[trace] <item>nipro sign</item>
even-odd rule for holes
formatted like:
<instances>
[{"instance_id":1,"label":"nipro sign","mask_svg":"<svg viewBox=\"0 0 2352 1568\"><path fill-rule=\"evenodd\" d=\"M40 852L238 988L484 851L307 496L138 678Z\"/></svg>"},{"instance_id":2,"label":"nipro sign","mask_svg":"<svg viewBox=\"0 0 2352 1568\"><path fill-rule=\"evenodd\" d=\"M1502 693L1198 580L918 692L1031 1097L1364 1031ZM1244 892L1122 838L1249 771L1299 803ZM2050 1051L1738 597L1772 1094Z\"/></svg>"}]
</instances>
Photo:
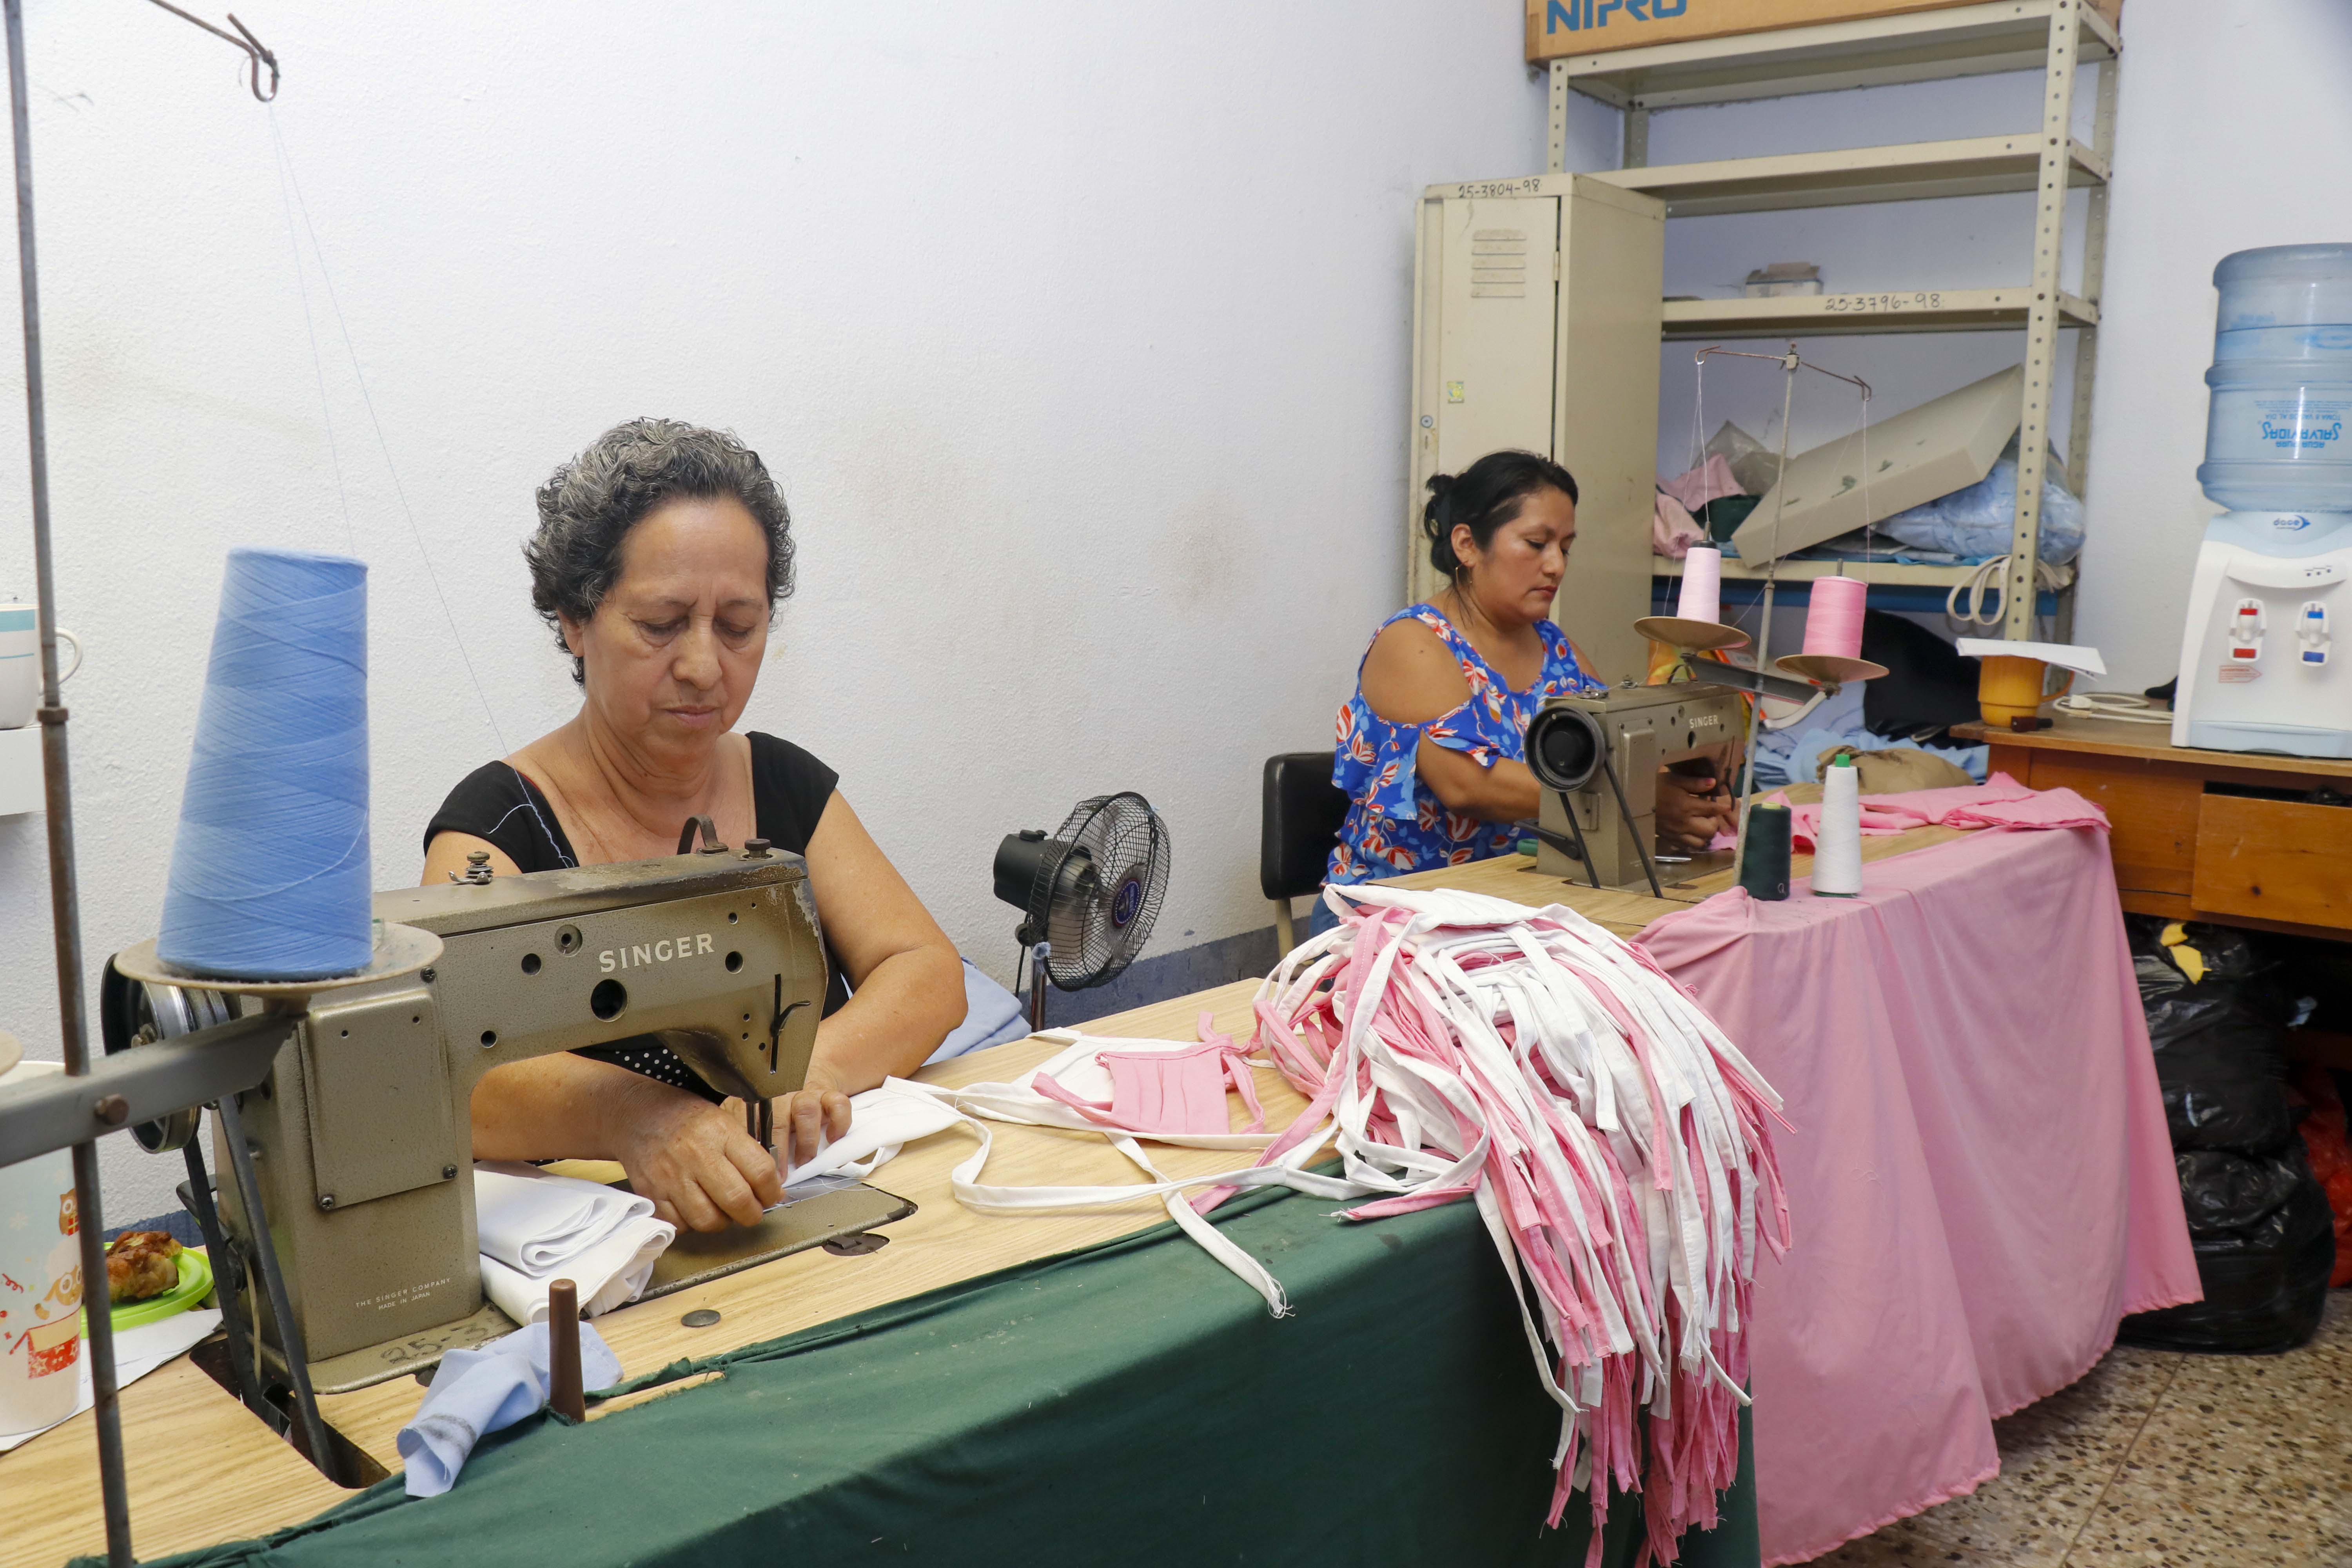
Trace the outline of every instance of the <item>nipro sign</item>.
<instances>
[{"instance_id":1,"label":"nipro sign","mask_svg":"<svg viewBox=\"0 0 2352 1568\"><path fill-rule=\"evenodd\" d=\"M1690 0L1547 0L1544 30L1548 35L1564 31L1580 31L1607 26L1616 14L1631 21L1657 21L1683 16Z\"/></svg>"}]
</instances>

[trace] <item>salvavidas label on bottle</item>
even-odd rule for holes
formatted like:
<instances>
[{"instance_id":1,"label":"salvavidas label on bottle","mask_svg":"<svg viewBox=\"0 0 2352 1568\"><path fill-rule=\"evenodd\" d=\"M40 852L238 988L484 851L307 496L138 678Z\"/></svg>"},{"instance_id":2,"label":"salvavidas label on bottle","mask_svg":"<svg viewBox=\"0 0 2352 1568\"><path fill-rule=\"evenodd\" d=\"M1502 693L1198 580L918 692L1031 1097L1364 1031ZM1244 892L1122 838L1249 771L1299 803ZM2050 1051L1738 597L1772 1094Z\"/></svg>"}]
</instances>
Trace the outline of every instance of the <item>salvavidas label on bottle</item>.
<instances>
[{"instance_id":1,"label":"salvavidas label on bottle","mask_svg":"<svg viewBox=\"0 0 2352 1568\"><path fill-rule=\"evenodd\" d=\"M2336 457L2343 445L2347 418L2352 418L2352 394L2315 396L2298 389L2275 392L2217 391L2213 397L2209 456L2218 460L2256 461Z\"/></svg>"}]
</instances>

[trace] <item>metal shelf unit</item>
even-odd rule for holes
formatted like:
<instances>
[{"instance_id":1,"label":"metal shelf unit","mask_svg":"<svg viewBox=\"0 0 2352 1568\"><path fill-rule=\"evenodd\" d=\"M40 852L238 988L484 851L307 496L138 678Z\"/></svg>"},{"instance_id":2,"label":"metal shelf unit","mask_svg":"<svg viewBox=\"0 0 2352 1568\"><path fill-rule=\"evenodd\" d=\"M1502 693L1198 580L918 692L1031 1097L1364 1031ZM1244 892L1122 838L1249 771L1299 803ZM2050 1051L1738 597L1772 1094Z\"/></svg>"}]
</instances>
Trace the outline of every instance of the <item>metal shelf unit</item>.
<instances>
[{"instance_id":1,"label":"metal shelf unit","mask_svg":"<svg viewBox=\"0 0 2352 1568\"><path fill-rule=\"evenodd\" d=\"M2017 134L1653 167L1633 167L1597 174L1596 178L1664 199L1669 218L2029 191L2041 176L2039 138ZM2103 184L2108 174L2104 161L2080 141L2070 142L2069 183L2074 188Z\"/></svg>"},{"instance_id":2,"label":"metal shelf unit","mask_svg":"<svg viewBox=\"0 0 2352 1568\"><path fill-rule=\"evenodd\" d=\"M1578 92L1624 110L1624 168L1592 176L1664 201L1669 217L2032 190L2038 195L2029 277L2018 287L1664 302L1661 329L1666 341L1940 331L2025 331L2018 502L2008 565L2002 574L2005 638L2033 638L2035 553L2062 329L2077 332L2066 482L2083 495L2090 436L2120 42L2115 25L2088 0L2000 0L1990 3L1559 58L1550 62L1549 161L1554 173L1564 167L1568 93ZM1654 110L2030 69L2044 73L2040 132L1655 167L1647 165L1648 118ZM2080 295L2061 290L2065 199L2074 188L2088 191ZM2099 63L2091 145L2072 135L2078 68ZM1974 569L1914 567L1906 571L1962 574Z\"/></svg>"},{"instance_id":3,"label":"metal shelf unit","mask_svg":"<svg viewBox=\"0 0 2352 1568\"><path fill-rule=\"evenodd\" d=\"M1810 582L1825 576L1844 575L1875 585L1950 588L1966 583L1979 568L1967 565L1939 565L1886 561L1785 559L1773 575L1782 582ZM1727 558L1721 563L1721 578L1727 582L1762 582L1768 574L1761 565ZM1654 554L1652 561L1654 576L1679 578L1684 572L1683 561ZM2058 575L2062 590L2073 583L2073 568L2062 565L2044 569Z\"/></svg>"}]
</instances>

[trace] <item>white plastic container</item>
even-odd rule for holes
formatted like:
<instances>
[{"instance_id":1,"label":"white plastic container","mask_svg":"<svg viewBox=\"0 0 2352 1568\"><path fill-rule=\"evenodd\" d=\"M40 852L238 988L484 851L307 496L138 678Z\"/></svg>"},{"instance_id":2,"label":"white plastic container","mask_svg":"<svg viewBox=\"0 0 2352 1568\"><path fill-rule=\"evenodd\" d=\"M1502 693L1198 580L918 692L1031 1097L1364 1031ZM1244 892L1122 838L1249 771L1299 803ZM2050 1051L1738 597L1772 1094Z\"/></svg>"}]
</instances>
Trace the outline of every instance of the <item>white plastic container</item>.
<instances>
[{"instance_id":1,"label":"white plastic container","mask_svg":"<svg viewBox=\"0 0 2352 1568\"><path fill-rule=\"evenodd\" d=\"M81 1273L70 1152L61 1150L0 1169L0 1436L42 1430L74 1414L79 1385ZM27 1079L61 1074L59 1063L19 1062L0 1077L13 1087Z\"/></svg>"}]
</instances>

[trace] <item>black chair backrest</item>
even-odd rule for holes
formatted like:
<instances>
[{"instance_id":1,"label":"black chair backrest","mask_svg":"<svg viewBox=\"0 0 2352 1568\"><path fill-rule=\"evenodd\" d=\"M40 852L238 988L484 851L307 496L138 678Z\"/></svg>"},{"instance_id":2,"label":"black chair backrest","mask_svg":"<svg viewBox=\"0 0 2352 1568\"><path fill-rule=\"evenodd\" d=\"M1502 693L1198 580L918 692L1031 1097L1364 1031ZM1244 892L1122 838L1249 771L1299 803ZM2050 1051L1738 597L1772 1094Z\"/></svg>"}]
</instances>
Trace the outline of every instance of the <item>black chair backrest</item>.
<instances>
[{"instance_id":1,"label":"black chair backrest","mask_svg":"<svg viewBox=\"0 0 2352 1568\"><path fill-rule=\"evenodd\" d=\"M1260 875L1262 889L1269 900L1282 900L1311 893L1322 884L1330 854L1350 804L1348 795L1331 782L1335 753L1328 751L1279 754L1267 758L1264 771Z\"/></svg>"}]
</instances>

